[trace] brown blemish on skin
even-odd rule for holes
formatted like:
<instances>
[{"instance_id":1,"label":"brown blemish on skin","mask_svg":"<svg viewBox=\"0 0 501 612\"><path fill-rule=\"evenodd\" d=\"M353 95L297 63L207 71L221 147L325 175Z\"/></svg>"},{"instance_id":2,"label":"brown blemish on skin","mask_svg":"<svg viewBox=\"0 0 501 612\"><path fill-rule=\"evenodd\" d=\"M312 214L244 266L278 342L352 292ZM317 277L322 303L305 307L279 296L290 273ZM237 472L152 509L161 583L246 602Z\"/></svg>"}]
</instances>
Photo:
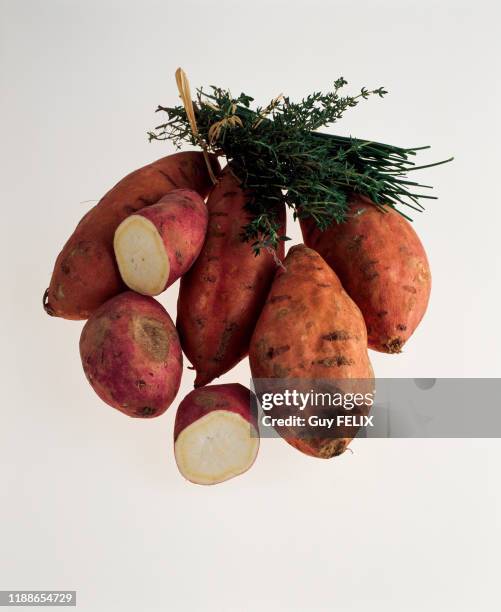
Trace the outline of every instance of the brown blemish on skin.
<instances>
[{"instance_id":1,"label":"brown blemish on skin","mask_svg":"<svg viewBox=\"0 0 501 612\"><path fill-rule=\"evenodd\" d=\"M233 334L238 327L238 325L236 322L232 322L224 329L219 346L216 353L213 358L213 361L220 362L224 359L228 346Z\"/></svg>"},{"instance_id":2,"label":"brown blemish on skin","mask_svg":"<svg viewBox=\"0 0 501 612\"><path fill-rule=\"evenodd\" d=\"M407 326L403 324L398 324L397 327L398 330L401 331L405 331L407 328Z\"/></svg>"},{"instance_id":3,"label":"brown blemish on skin","mask_svg":"<svg viewBox=\"0 0 501 612\"><path fill-rule=\"evenodd\" d=\"M414 294L418 293L417 292L416 288L412 286L408 285L403 285L403 289L408 292Z\"/></svg>"},{"instance_id":4,"label":"brown blemish on skin","mask_svg":"<svg viewBox=\"0 0 501 612\"><path fill-rule=\"evenodd\" d=\"M202 278L205 282L214 283L217 281L217 277L209 275L204 275Z\"/></svg>"},{"instance_id":5,"label":"brown blemish on skin","mask_svg":"<svg viewBox=\"0 0 501 612\"><path fill-rule=\"evenodd\" d=\"M292 296L288 295L276 295L278 296L273 296L267 301L271 304L273 304L281 301L290 300Z\"/></svg>"},{"instance_id":6,"label":"brown blemish on skin","mask_svg":"<svg viewBox=\"0 0 501 612\"><path fill-rule=\"evenodd\" d=\"M137 198L137 201L141 202L144 206L148 206L153 204L157 201L156 200L152 200L144 197L145 196L141 196Z\"/></svg>"},{"instance_id":7,"label":"brown blemish on skin","mask_svg":"<svg viewBox=\"0 0 501 612\"><path fill-rule=\"evenodd\" d=\"M82 254L86 255L90 252L91 248L91 242L87 241L79 241L77 245L76 251L80 254Z\"/></svg>"},{"instance_id":8,"label":"brown blemish on skin","mask_svg":"<svg viewBox=\"0 0 501 612\"><path fill-rule=\"evenodd\" d=\"M362 273L365 280L369 281L373 280L378 277L379 277L379 273L373 268L380 262L377 260L368 260L360 266L360 270Z\"/></svg>"},{"instance_id":9,"label":"brown blemish on skin","mask_svg":"<svg viewBox=\"0 0 501 612\"><path fill-rule=\"evenodd\" d=\"M155 415L156 413L156 409L151 407L146 406L144 407L138 408L135 412L135 414L139 417L150 417ZM125 407L127 406L122 406Z\"/></svg>"},{"instance_id":10,"label":"brown blemish on skin","mask_svg":"<svg viewBox=\"0 0 501 612\"><path fill-rule=\"evenodd\" d=\"M422 261L418 261L416 264L417 273L415 277L415 280L421 284L428 282L430 278L430 275L428 270L426 266Z\"/></svg>"},{"instance_id":11,"label":"brown blemish on skin","mask_svg":"<svg viewBox=\"0 0 501 612\"><path fill-rule=\"evenodd\" d=\"M331 358L326 358L312 362L312 365L320 365L326 367L331 367L335 366L340 367L345 366L349 366L354 364L353 360L348 358L343 355L339 355Z\"/></svg>"},{"instance_id":12,"label":"brown blemish on skin","mask_svg":"<svg viewBox=\"0 0 501 612\"><path fill-rule=\"evenodd\" d=\"M136 386L141 390L145 388L146 386L146 382L143 380L137 380L136 382Z\"/></svg>"},{"instance_id":13,"label":"brown blemish on skin","mask_svg":"<svg viewBox=\"0 0 501 612\"><path fill-rule=\"evenodd\" d=\"M290 346L288 345L284 345L280 347L270 347L266 354L266 355L268 359L272 359L279 355L280 355L290 350Z\"/></svg>"},{"instance_id":14,"label":"brown blemish on skin","mask_svg":"<svg viewBox=\"0 0 501 612\"><path fill-rule=\"evenodd\" d=\"M200 329L203 329L205 326L205 319L201 317L197 317L196 319L195 317L195 322Z\"/></svg>"},{"instance_id":15,"label":"brown blemish on skin","mask_svg":"<svg viewBox=\"0 0 501 612\"><path fill-rule=\"evenodd\" d=\"M363 240L366 238L365 235L354 235L348 245L348 250L360 250Z\"/></svg>"},{"instance_id":16,"label":"brown blemish on skin","mask_svg":"<svg viewBox=\"0 0 501 612\"><path fill-rule=\"evenodd\" d=\"M384 310L376 313L376 315L378 318L382 318L386 316L388 313L388 311Z\"/></svg>"},{"instance_id":17,"label":"brown blemish on skin","mask_svg":"<svg viewBox=\"0 0 501 612\"><path fill-rule=\"evenodd\" d=\"M284 378L288 376L290 369L283 366L279 364L275 363L273 367L273 377L282 378Z\"/></svg>"},{"instance_id":18,"label":"brown blemish on skin","mask_svg":"<svg viewBox=\"0 0 501 612\"><path fill-rule=\"evenodd\" d=\"M336 330L322 336L322 339L328 341L334 341L349 340L350 336L347 331L343 330Z\"/></svg>"},{"instance_id":19,"label":"brown blemish on skin","mask_svg":"<svg viewBox=\"0 0 501 612\"><path fill-rule=\"evenodd\" d=\"M331 284L321 283L317 283L317 286L323 288L328 288L332 286Z\"/></svg>"},{"instance_id":20,"label":"brown blemish on skin","mask_svg":"<svg viewBox=\"0 0 501 612\"><path fill-rule=\"evenodd\" d=\"M221 408L229 406L230 402L226 399L214 394L213 392L207 391L201 391L194 394L193 399L193 403L198 406L206 408Z\"/></svg>"},{"instance_id":21,"label":"brown blemish on skin","mask_svg":"<svg viewBox=\"0 0 501 612\"><path fill-rule=\"evenodd\" d=\"M290 313L290 309L288 308L282 308L278 310L276 314L276 318L282 318Z\"/></svg>"},{"instance_id":22,"label":"brown blemish on skin","mask_svg":"<svg viewBox=\"0 0 501 612\"><path fill-rule=\"evenodd\" d=\"M175 253L176 260L178 264L182 265L183 263L183 257L182 253L178 250L176 250Z\"/></svg>"},{"instance_id":23,"label":"brown blemish on skin","mask_svg":"<svg viewBox=\"0 0 501 612\"><path fill-rule=\"evenodd\" d=\"M131 320L132 334L133 339L146 354L154 361L165 361L168 356L170 344L170 339L164 326L156 319L149 317L136 317Z\"/></svg>"}]
</instances>

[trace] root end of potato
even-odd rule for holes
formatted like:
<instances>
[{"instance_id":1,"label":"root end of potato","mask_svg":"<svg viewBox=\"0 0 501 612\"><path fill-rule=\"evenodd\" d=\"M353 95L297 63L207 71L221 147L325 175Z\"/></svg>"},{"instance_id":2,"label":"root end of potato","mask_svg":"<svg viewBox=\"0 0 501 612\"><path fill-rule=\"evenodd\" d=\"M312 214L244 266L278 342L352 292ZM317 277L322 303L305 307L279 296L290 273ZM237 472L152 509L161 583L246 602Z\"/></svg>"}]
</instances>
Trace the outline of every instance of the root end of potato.
<instances>
[{"instance_id":1,"label":"root end of potato","mask_svg":"<svg viewBox=\"0 0 501 612\"><path fill-rule=\"evenodd\" d=\"M401 353L403 348L404 342L400 337L396 337L389 340L383 345L383 351L390 354L396 354Z\"/></svg>"}]
</instances>

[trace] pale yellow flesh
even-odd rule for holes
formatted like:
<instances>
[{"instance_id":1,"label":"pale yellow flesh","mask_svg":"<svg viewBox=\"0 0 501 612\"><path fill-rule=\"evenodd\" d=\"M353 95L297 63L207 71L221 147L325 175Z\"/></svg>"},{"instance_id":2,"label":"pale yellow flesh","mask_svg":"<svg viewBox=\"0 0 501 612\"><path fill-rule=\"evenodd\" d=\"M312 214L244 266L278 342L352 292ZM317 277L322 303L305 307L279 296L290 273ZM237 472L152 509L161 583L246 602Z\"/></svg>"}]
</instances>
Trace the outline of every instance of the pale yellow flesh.
<instances>
[{"instance_id":1,"label":"pale yellow flesh","mask_svg":"<svg viewBox=\"0 0 501 612\"><path fill-rule=\"evenodd\" d=\"M140 215L131 215L120 224L115 233L114 240L114 249L117 262L122 279L129 288L144 295L157 295L165 290L170 270L170 265L162 238L155 226L151 221Z\"/></svg>"},{"instance_id":2,"label":"pale yellow flesh","mask_svg":"<svg viewBox=\"0 0 501 612\"><path fill-rule=\"evenodd\" d=\"M248 422L238 414L222 410L217 410L210 412L187 427L179 435L175 443L175 456L178 467L182 475L191 482L206 485L219 483L241 474L249 469L255 460L259 447L259 439L256 432Z\"/></svg>"}]
</instances>

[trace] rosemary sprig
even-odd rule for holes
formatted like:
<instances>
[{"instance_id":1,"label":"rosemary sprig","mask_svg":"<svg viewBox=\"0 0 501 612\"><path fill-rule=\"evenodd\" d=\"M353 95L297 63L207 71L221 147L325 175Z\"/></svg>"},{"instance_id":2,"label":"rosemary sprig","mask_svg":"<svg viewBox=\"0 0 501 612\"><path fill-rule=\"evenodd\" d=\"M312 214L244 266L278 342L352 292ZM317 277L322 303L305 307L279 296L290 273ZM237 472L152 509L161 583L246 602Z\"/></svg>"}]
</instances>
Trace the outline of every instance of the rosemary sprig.
<instances>
[{"instance_id":1,"label":"rosemary sprig","mask_svg":"<svg viewBox=\"0 0 501 612\"><path fill-rule=\"evenodd\" d=\"M327 93L315 92L296 104L287 97L279 96L266 107L251 108L253 98L243 93L234 98L227 90L212 86L210 93L197 89L195 114L198 133L193 133L185 108L181 106L169 107L159 106L156 111L167 113L167 121L148 133L150 140L171 140L178 149L184 143L203 146L217 155L224 155L249 194L248 208L252 219L242 230L243 240L251 241L256 254L262 248L275 247L279 240L288 240L286 236L280 235L278 211L283 203L294 210L294 218L312 218L321 230L335 222L340 223L346 220L349 207L348 199L351 191L365 195L378 207L404 205L418 211L423 210L420 199L436 199L419 191L427 187L407 178L408 172L445 163L451 159L418 167L411 159L419 151L428 147L402 148L391 145L322 133L317 130L339 120L347 109L354 107L371 96L383 97L387 93L382 87L371 91L363 87L357 96L342 96L340 91L347 83L344 77L336 80L332 91Z\"/></svg>"}]
</instances>

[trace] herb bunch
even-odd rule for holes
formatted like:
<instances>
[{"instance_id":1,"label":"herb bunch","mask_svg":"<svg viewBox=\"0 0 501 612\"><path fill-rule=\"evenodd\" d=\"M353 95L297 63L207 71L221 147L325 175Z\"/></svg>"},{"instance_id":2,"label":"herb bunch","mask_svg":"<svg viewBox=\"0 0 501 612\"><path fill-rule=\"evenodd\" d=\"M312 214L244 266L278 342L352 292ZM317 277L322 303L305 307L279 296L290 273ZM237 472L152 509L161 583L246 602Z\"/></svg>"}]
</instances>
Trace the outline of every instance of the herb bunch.
<instances>
[{"instance_id":1,"label":"herb bunch","mask_svg":"<svg viewBox=\"0 0 501 612\"><path fill-rule=\"evenodd\" d=\"M404 205L418 211L423 210L420 199L434 197L420 193L420 189L429 187L410 180L405 176L411 171L444 163L449 160L418 167L409 159L424 147L406 149L386 144L317 132L321 128L339 121L345 111L371 96L383 97L387 93L382 87L371 91L363 87L357 96L343 96L340 91L348 82L340 77L328 93L315 92L297 103L284 96L277 97L266 107L251 108L252 97L243 93L234 98L228 90L213 86L209 93L198 88L194 108L198 133L194 134L184 106L167 107L159 106L156 111L167 113L167 121L148 134L150 140L171 140L178 149L184 143L201 146L219 156L225 156L233 173L240 179L249 196L247 207L250 213L250 221L242 230L243 240L250 241L256 254L262 248L275 247L279 240L288 240L280 231L278 212L283 203L294 210L294 218L312 218L320 229L345 221L349 212L349 194L354 192L367 196L376 207Z\"/></svg>"}]
</instances>

